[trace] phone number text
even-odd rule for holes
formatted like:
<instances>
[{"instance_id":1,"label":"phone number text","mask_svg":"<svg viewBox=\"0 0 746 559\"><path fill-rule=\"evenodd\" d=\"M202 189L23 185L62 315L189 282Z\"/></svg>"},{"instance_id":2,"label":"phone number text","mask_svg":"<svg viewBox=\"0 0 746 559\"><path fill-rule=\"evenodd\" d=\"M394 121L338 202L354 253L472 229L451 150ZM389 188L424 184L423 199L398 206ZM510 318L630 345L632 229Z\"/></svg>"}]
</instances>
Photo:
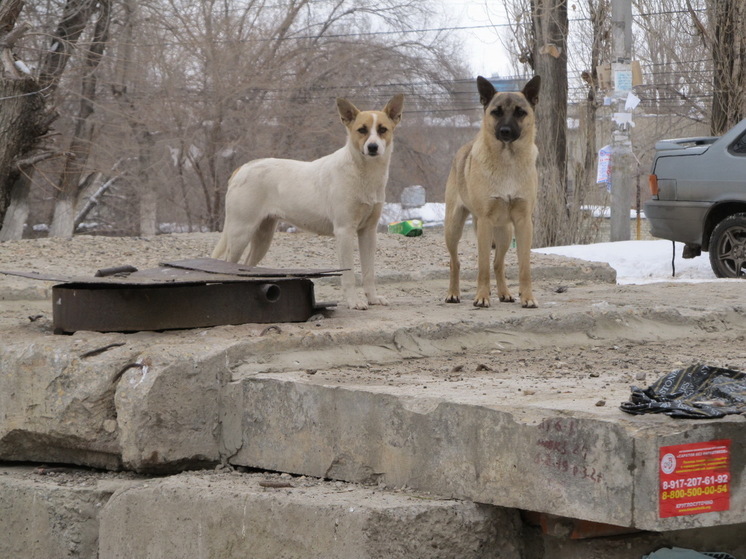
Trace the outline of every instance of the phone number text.
<instances>
[{"instance_id":1,"label":"phone number text","mask_svg":"<svg viewBox=\"0 0 746 559\"><path fill-rule=\"evenodd\" d=\"M677 499L710 495L715 495L729 492L729 486L726 484L719 485L694 487L683 489L677 489L661 492L661 500Z\"/></svg>"},{"instance_id":2,"label":"phone number text","mask_svg":"<svg viewBox=\"0 0 746 559\"><path fill-rule=\"evenodd\" d=\"M662 481L661 486L663 490L693 488L699 487L704 485L727 484L729 481L729 474L725 473L721 474L698 477L693 477Z\"/></svg>"}]
</instances>

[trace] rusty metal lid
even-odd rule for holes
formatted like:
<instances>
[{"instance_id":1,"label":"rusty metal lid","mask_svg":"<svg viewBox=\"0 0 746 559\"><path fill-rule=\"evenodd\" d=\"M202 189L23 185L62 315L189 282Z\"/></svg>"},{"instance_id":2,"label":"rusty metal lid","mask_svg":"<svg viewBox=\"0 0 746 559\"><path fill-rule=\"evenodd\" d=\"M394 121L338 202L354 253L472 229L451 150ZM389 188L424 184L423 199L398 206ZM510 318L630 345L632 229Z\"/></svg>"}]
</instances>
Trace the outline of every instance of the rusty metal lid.
<instances>
[{"instance_id":1,"label":"rusty metal lid","mask_svg":"<svg viewBox=\"0 0 746 559\"><path fill-rule=\"evenodd\" d=\"M12 271L0 270L2 274L16 276L45 281L80 284L113 284L144 285L160 283L201 283L253 281L261 279L286 278L316 278L339 275L345 270L339 269L278 269L243 265L210 258L197 258L161 263L158 268L140 270L130 265L116 266L99 269L94 277L34 271Z\"/></svg>"}]
</instances>

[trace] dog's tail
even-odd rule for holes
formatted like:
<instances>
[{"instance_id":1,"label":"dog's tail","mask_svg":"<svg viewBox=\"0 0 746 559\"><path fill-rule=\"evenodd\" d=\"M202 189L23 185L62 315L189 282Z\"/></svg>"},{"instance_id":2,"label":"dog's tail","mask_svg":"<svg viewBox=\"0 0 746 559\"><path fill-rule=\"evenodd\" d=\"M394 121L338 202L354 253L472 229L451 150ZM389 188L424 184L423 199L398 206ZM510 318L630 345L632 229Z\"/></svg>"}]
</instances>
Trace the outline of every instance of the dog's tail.
<instances>
[{"instance_id":1,"label":"dog's tail","mask_svg":"<svg viewBox=\"0 0 746 559\"><path fill-rule=\"evenodd\" d=\"M225 231L221 235L218 242L213 251L211 256L213 259L217 259L226 260L228 255L227 238Z\"/></svg>"}]
</instances>

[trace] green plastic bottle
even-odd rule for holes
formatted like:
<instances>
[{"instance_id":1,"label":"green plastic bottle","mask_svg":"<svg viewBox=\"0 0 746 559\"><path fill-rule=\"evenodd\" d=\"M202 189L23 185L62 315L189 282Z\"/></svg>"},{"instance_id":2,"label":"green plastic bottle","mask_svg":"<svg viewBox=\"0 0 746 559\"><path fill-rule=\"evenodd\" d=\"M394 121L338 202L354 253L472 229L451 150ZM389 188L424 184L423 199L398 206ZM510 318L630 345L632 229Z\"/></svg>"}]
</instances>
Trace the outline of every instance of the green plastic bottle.
<instances>
[{"instance_id":1,"label":"green plastic bottle","mask_svg":"<svg viewBox=\"0 0 746 559\"><path fill-rule=\"evenodd\" d=\"M409 220L396 222L388 224L388 232L391 233L401 234L410 237L420 236L423 232L423 224L421 220Z\"/></svg>"}]
</instances>

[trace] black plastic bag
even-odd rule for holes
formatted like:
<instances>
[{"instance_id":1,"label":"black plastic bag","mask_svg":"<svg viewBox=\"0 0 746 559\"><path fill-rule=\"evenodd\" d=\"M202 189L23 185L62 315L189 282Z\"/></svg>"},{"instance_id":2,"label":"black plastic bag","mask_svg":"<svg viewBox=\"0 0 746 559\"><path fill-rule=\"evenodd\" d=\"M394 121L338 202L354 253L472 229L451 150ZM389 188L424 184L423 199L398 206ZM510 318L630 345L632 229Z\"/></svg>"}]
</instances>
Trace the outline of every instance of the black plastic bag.
<instances>
[{"instance_id":1,"label":"black plastic bag","mask_svg":"<svg viewBox=\"0 0 746 559\"><path fill-rule=\"evenodd\" d=\"M662 377L645 389L631 386L632 393L629 401L621 404L621 410L632 414L663 413L673 417L702 419L723 417L728 414L738 414L746 412L746 373L728 369L698 364L684 369L674 371Z\"/></svg>"}]
</instances>

